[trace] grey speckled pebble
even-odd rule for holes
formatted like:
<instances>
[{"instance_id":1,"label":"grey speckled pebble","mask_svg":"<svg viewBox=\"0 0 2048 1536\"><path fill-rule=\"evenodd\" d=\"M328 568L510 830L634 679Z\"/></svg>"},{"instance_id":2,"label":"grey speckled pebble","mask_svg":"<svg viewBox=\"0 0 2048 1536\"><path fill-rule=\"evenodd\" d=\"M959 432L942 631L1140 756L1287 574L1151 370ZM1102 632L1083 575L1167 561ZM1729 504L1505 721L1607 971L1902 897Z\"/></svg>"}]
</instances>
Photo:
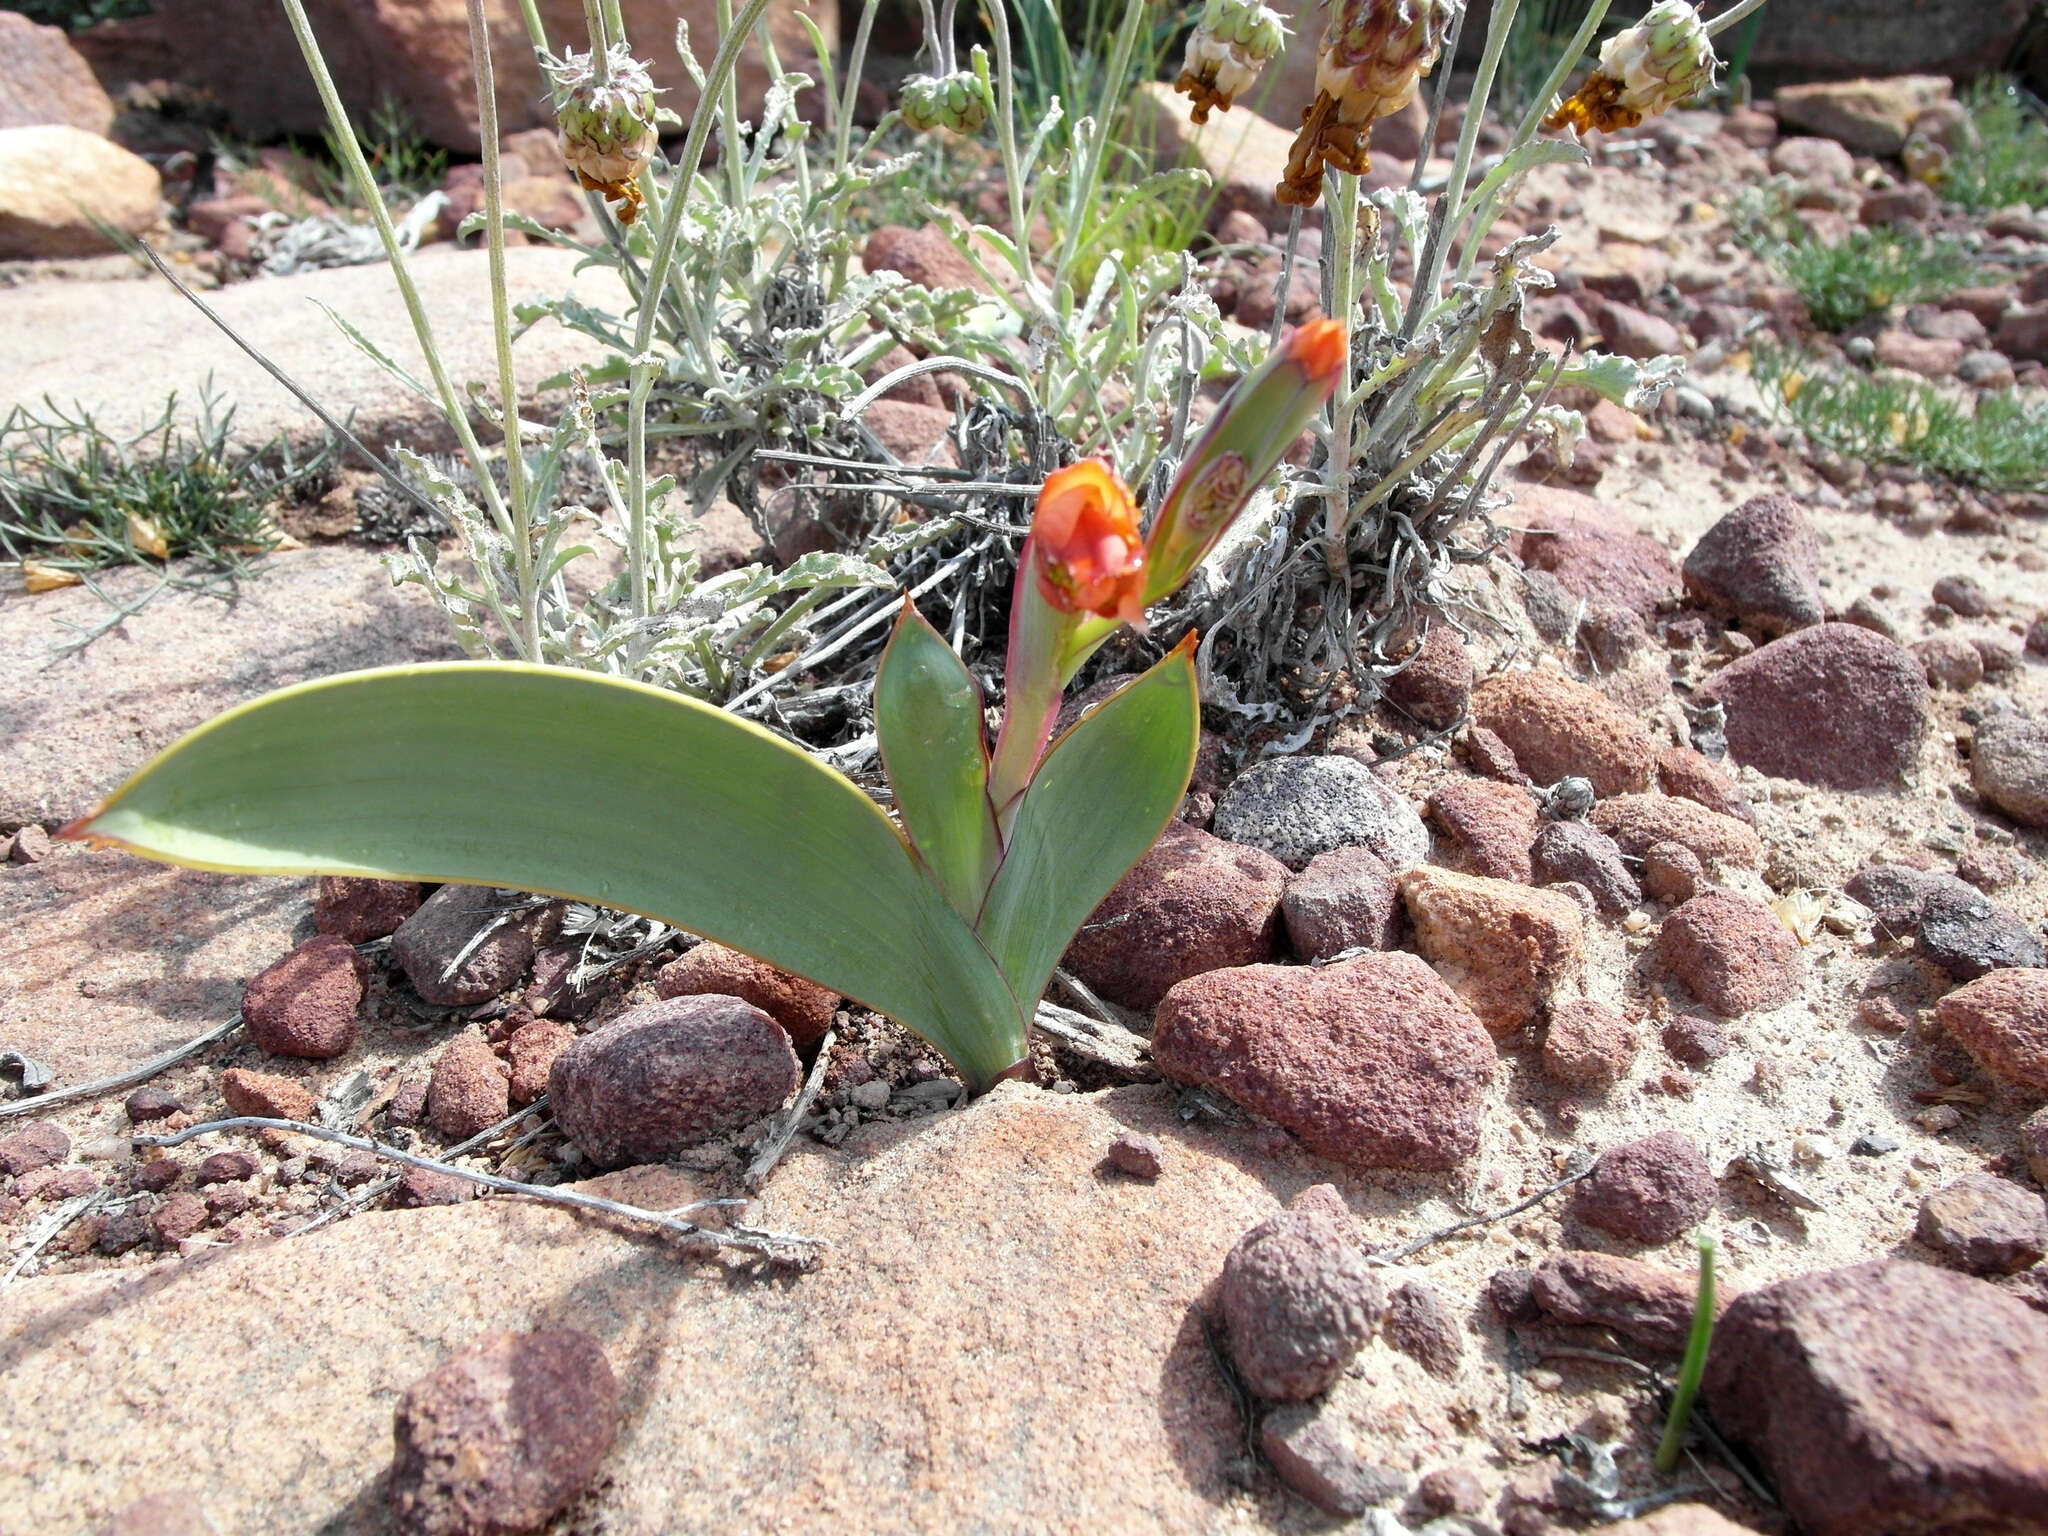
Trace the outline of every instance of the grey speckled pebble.
<instances>
[{"instance_id":1,"label":"grey speckled pebble","mask_svg":"<svg viewBox=\"0 0 2048 1536\"><path fill-rule=\"evenodd\" d=\"M1429 834L1413 806L1363 764L1340 756L1278 758L1257 764L1241 774L1219 800L1212 826L1217 836L1266 851L1294 870L1303 869L1316 855L1345 846L1368 847L1396 872L1425 860L1430 849Z\"/></svg>"}]
</instances>

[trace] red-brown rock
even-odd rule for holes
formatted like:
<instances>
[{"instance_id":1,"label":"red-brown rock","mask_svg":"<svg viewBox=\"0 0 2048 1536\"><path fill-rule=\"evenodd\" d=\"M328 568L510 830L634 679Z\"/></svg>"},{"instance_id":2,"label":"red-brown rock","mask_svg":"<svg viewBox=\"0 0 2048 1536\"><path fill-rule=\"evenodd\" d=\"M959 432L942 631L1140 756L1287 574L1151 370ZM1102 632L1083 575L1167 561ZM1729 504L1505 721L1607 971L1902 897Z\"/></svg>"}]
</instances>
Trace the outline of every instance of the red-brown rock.
<instances>
[{"instance_id":1,"label":"red-brown rock","mask_svg":"<svg viewBox=\"0 0 2048 1536\"><path fill-rule=\"evenodd\" d=\"M317 1100L303 1083L291 1078L232 1067L222 1076L222 1096L233 1115L266 1117L311 1122L317 1117Z\"/></svg>"},{"instance_id":2,"label":"red-brown rock","mask_svg":"<svg viewBox=\"0 0 2048 1536\"><path fill-rule=\"evenodd\" d=\"M1693 800L1666 794L1621 795L1597 804L1590 818L1593 825L1613 839L1627 856L1642 858L1658 843L1675 843L1690 850L1704 867L1719 870L1733 869L1760 870L1765 859L1762 841L1748 824L1709 809Z\"/></svg>"},{"instance_id":3,"label":"red-brown rock","mask_svg":"<svg viewBox=\"0 0 2048 1536\"><path fill-rule=\"evenodd\" d=\"M1982 1066L2036 1098L2048 1097L2048 969L2028 967L1995 970L1943 996L1936 1005L1937 1020Z\"/></svg>"},{"instance_id":4,"label":"red-brown rock","mask_svg":"<svg viewBox=\"0 0 2048 1536\"><path fill-rule=\"evenodd\" d=\"M534 953L534 940L529 924L508 912L504 901L489 887L448 884L435 891L392 935L391 957L425 1002L447 1007L467 1007L490 1000L523 977Z\"/></svg>"},{"instance_id":5,"label":"red-brown rock","mask_svg":"<svg viewBox=\"0 0 2048 1536\"><path fill-rule=\"evenodd\" d=\"M863 253L863 263L867 272L894 272L916 284L931 289L963 288L989 292L987 283L943 231L933 224L918 229L889 225L876 229L868 238Z\"/></svg>"},{"instance_id":6,"label":"red-brown rock","mask_svg":"<svg viewBox=\"0 0 2048 1536\"><path fill-rule=\"evenodd\" d=\"M1456 780L1437 789L1428 800L1428 814L1456 845L1465 867L1477 875L1528 884L1533 877L1530 847L1539 827L1535 802L1525 789L1484 779Z\"/></svg>"},{"instance_id":7,"label":"red-brown rock","mask_svg":"<svg viewBox=\"0 0 2048 1536\"><path fill-rule=\"evenodd\" d=\"M507 1070L490 1048L478 1027L468 1026L444 1047L432 1070L427 1093L427 1119L434 1129L452 1140L464 1140L505 1119L511 1110Z\"/></svg>"},{"instance_id":8,"label":"red-brown rock","mask_svg":"<svg viewBox=\"0 0 2048 1536\"><path fill-rule=\"evenodd\" d=\"M1305 869L1288 881L1280 903L1290 946L1297 959L1320 962L1351 948L1388 949L1397 941L1402 911L1397 877L1379 857L1366 847L1332 849L1313 858Z\"/></svg>"},{"instance_id":9,"label":"red-brown rock","mask_svg":"<svg viewBox=\"0 0 2048 1536\"><path fill-rule=\"evenodd\" d=\"M1529 570L1548 573L1575 599L1630 607L1647 619L1655 613L1660 602L1680 589L1680 570L1668 551L1655 540L1635 531L1623 513L1592 497L1559 487L1520 486L1516 488L1517 515L1526 530L1516 538L1514 548Z\"/></svg>"},{"instance_id":10,"label":"red-brown rock","mask_svg":"<svg viewBox=\"0 0 2048 1536\"><path fill-rule=\"evenodd\" d=\"M1463 643L1448 625L1438 624L1428 630L1418 651L1386 684L1387 702L1419 724L1432 729L1449 729L1464 715L1474 683L1474 665Z\"/></svg>"},{"instance_id":11,"label":"red-brown rock","mask_svg":"<svg viewBox=\"0 0 2048 1536\"><path fill-rule=\"evenodd\" d=\"M335 935L354 945L390 935L422 904L418 883L360 878L327 876L320 879L314 906L314 926L319 933Z\"/></svg>"},{"instance_id":12,"label":"red-brown rock","mask_svg":"<svg viewBox=\"0 0 2048 1536\"><path fill-rule=\"evenodd\" d=\"M69 1135L53 1122L37 1121L0 1138L0 1174L17 1177L41 1168L60 1163L68 1156L71 1144Z\"/></svg>"},{"instance_id":13,"label":"red-brown rock","mask_svg":"<svg viewBox=\"0 0 2048 1536\"><path fill-rule=\"evenodd\" d=\"M346 939L325 933L308 940L248 983L241 1010L250 1036L258 1047L272 1054L317 1059L331 1058L346 1052L356 1038L356 1012L362 998L367 967Z\"/></svg>"},{"instance_id":14,"label":"red-brown rock","mask_svg":"<svg viewBox=\"0 0 2048 1536\"><path fill-rule=\"evenodd\" d=\"M839 999L836 993L728 947L707 941L662 968L656 979L656 993L663 999L707 995L735 996L761 1010L783 1027L799 1049L810 1049L831 1027Z\"/></svg>"},{"instance_id":15,"label":"red-brown rock","mask_svg":"<svg viewBox=\"0 0 2048 1536\"><path fill-rule=\"evenodd\" d=\"M1718 813L1745 822L1754 822L1754 812L1731 778L1695 749L1664 745L1657 749L1657 784L1665 795L1689 799Z\"/></svg>"},{"instance_id":16,"label":"red-brown rock","mask_svg":"<svg viewBox=\"0 0 2048 1536\"><path fill-rule=\"evenodd\" d=\"M2011 1274L2040 1262L2048 1252L2048 1209L2040 1196L2008 1180L1982 1173L1968 1174L1929 1194L1922 1202L1916 1232L1918 1239L1956 1267L1981 1277Z\"/></svg>"},{"instance_id":17,"label":"red-brown rock","mask_svg":"<svg viewBox=\"0 0 2048 1536\"><path fill-rule=\"evenodd\" d=\"M1537 1021L1553 993L1577 981L1583 970L1583 918L1578 903L1559 893L1422 865L1402 875L1401 889L1422 954L1495 1035L1511 1033Z\"/></svg>"},{"instance_id":18,"label":"red-brown rock","mask_svg":"<svg viewBox=\"0 0 2048 1536\"><path fill-rule=\"evenodd\" d=\"M1476 1017L1420 958L1396 951L1314 969L1262 965L1214 972L1182 982L1168 992L1155 1017L1154 1062L1171 1077L1207 1086L1276 1121L1323 1155L1361 1167L1452 1168L1477 1148L1480 1101L1496 1062L1494 1047Z\"/></svg>"},{"instance_id":19,"label":"red-brown rock","mask_svg":"<svg viewBox=\"0 0 2048 1536\"><path fill-rule=\"evenodd\" d=\"M1304 1401L1330 1388L1369 1338L1387 1306L1385 1288L1344 1225L1323 1210L1300 1209L1279 1212L1246 1232L1226 1258L1217 1295L1231 1354L1248 1388L1262 1397L1286 1401Z\"/></svg>"},{"instance_id":20,"label":"red-brown rock","mask_svg":"<svg viewBox=\"0 0 2048 1536\"><path fill-rule=\"evenodd\" d=\"M1666 1131L1609 1149L1600 1158L1591 1173L1575 1187L1574 1212L1580 1221L1625 1240L1652 1245L1670 1242L1705 1219L1712 1212L1717 1186L1698 1146L1678 1131Z\"/></svg>"},{"instance_id":21,"label":"red-brown rock","mask_svg":"<svg viewBox=\"0 0 2048 1536\"><path fill-rule=\"evenodd\" d=\"M1472 697L1472 719L1504 741L1522 770L1539 783L1550 783L1570 775L1586 777L1602 797L1650 788L1655 776L1654 746L1638 721L1594 690L1554 671L1521 671L1492 676L1478 685Z\"/></svg>"},{"instance_id":22,"label":"red-brown rock","mask_svg":"<svg viewBox=\"0 0 2048 1536\"><path fill-rule=\"evenodd\" d=\"M1657 941L1657 953L1668 972L1689 994L1716 1012L1731 1016L1779 1006L1798 995L1804 976L1798 941L1763 901L1712 887L1674 909L1665 920Z\"/></svg>"},{"instance_id":23,"label":"red-brown rock","mask_svg":"<svg viewBox=\"0 0 2048 1536\"><path fill-rule=\"evenodd\" d=\"M1697 1297L1697 1277L1628 1258L1591 1251L1575 1250L1549 1256L1534 1268L1529 1289L1536 1310L1549 1321L1567 1325L1604 1327L1651 1352L1676 1355L1686 1347ZM1724 1310L1731 1300L1724 1291L1718 1305Z\"/></svg>"},{"instance_id":24,"label":"red-brown rock","mask_svg":"<svg viewBox=\"0 0 2048 1536\"><path fill-rule=\"evenodd\" d=\"M1541 1055L1543 1074L1555 1083L1581 1092L1604 1093L1627 1072L1639 1049L1639 1041L1624 1015L1610 1005L1578 997L1561 1001L1552 1005Z\"/></svg>"},{"instance_id":25,"label":"red-brown rock","mask_svg":"<svg viewBox=\"0 0 2048 1536\"><path fill-rule=\"evenodd\" d=\"M524 1105L532 1102L546 1092L549 1074L555 1058L577 1038L575 1031L567 1025L551 1019L537 1019L515 1031L505 1042L509 1073L508 1092L512 1105Z\"/></svg>"},{"instance_id":26,"label":"red-brown rock","mask_svg":"<svg viewBox=\"0 0 2048 1536\"><path fill-rule=\"evenodd\" d=\"M0 11L0 129L59 124L104 137L115 122L115 108L90 66L72 45L61 27L41 25L12 10Z\"/></svg>"}]
</instances>

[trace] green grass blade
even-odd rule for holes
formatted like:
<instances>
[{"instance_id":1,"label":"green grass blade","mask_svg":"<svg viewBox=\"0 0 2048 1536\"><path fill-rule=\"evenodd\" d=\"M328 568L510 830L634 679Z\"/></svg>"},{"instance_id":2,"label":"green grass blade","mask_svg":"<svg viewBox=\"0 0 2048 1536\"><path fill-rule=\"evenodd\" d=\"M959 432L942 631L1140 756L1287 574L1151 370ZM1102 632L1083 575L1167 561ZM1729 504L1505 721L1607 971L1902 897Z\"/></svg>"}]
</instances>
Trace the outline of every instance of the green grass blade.
<instances>
[{"instance_id":1,"label":"green grass blade","mask_svg":"<svg viewBox=\"0 0 2048 1536\"><path fill-rule=\"evenodd\" d=\"M490 884L566 896L642 913L746 951L886 1013L938 1046L977 1087L1024 1056L1023 1022L995 964L923 871L884 814L847 780L759 727L653 687L579 672L506 663L460 663L359 672L286 689L229 712L183 738L125 784L73 834L115 841L147 857L201 868L267 874L327 873Z\"/></svg>"},{"instance_id":2,"label":"green grass blade","mask_svg":"<svg viewBox=\"0 0 2048 1536\"><path fill-rule=\"evenodd\" d=\"M1000 842L988 792L989 762L981 690L956 653L907 601L882 659L874 693L877 737L901 819L915 848L955 910L970 924L975 921L1000 861Z\"/></svg>"},{"instance_id":3,"label":"green grass blade","mask_svg":"<svg viewBox=\"0 0 2048 1536\"><path fill-rule=\"evenodd\" d=\"M1065 948L1086 918L1158 837L1179 806L1191 774L1199 735L1199 709L1191 639L1081 720L1054 743L1021 802L1001 868L990 892L979 929L1021 1004L1034 1006Z\"/></svg>"}]
</instances>

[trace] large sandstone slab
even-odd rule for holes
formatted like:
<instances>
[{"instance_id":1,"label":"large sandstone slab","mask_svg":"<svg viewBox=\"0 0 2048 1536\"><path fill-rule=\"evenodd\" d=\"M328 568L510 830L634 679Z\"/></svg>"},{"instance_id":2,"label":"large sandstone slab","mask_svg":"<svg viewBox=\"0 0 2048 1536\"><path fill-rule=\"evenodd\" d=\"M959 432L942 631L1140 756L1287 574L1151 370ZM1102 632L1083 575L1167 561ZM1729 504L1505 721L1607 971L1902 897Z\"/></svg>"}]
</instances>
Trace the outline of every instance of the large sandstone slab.
<instances>
[{"instance_id":1,"label":"large sandstone slab","mask_svg":"<svg viewBox=\"0 0 2048 1536\"><path fill-rule=\"evenodd\" d=\"M381 1532L393 1402L447 1351L486 1329L575 1326L597 1335L620 1382L626 1417L590 1522L618 1535L749 1530L1223 1532L1307 1529L1303 1508L1235 1491L1225 1473L1243 1441L1193 1308L1238 1236L1279 1204L1253 1173L1180 1124L1164 1087L1061 1099L1012 1083L963 1113L859 1131L841 1150L800 1149L775 1176L758 1216L764 1224L829 1240L823 1268L807 1277L752 1278L558 1212L501 1201L368 1216L294 1240L264 1241L148 1269L35 1279L0 1296L0 1524L55 1536L96 1530L112 1511L150 1491L192 1489L223 1531ZM1096 1164L1125 1125L1165 1141L1170 1173L1155 1184L1099 1176ZM696 1193L673 1171L621 1174L640 1204L673 1206Z\"/></svg>"},{"instance_id":2,"label":"large sandstone slab","mask_svg":"<svg viewBox=\"0 0 2048 1536\"><path fill-rule=\"evenodd\" d=\"M320 430L316 419L169 285L153 277L129 283L39 282L0 291L0 417L17 404L40 410L47 395L61 408L86 406L110 432L131 433L161 417L170 390L195 407L203 385L235 408L234 436L247 444ZM348 319L414 377L426 378L425 364L387 265L379 263L238 284L207 297L225 320L326 406L372 443L410 435L438 415L351 344L318 307L322 303ZM410 262L445 362L456 383L496 378L485 257L477 252L430 246ZM568 293L599 309L621 314L627 302L623 286L606 271L575 272L576 253L532 246L507 251L509 292L515 305ZM523 388L570 367L602 360L596 342L545 322L519 340L515 352ZM119 345L108 345L110 327L118 329Z\"/></svg>"},{"instance_id":3,"label":"large sandstone slab","mask_svg":"<svg viewBox=\"0 0 2048 1536\"><path fill-rule=\"evenodd\" d=\"M164 591L82 651L59 657L58 649L109 618L109 608L83 586L31 595L17 589L0 595L0 784L0 830L73 820L179 735L232 705L290 683L369 666L449 659L459 654L446 621L419 587L394 588L379 555L354 547L329 547L273 555L226 600L195 591ZM133 602L160 579L152 572L131 568L108 572L99 584L114 601Z\"/></svg>"}]
</instances>

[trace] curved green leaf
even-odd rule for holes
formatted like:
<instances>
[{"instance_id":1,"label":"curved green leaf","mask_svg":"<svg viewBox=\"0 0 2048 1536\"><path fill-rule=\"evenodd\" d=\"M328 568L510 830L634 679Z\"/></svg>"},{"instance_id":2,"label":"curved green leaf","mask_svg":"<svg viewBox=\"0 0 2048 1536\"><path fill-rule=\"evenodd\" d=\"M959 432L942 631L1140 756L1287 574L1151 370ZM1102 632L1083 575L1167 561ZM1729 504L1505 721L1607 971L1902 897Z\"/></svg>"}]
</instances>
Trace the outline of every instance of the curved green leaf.
<instances>
[{"instance_id":1,"label":"curved green leaf","mask_svg":"<svg viewBox=\"0 0 2048 1536\"><path fill-rule=\"evenodd\" d=\"M573 897L645 914L761 957L887 1014L929 1039L978 1087L1025 1055L1023 1020L990 956L922 870L885 815L848 780L762 729L697 702L629 681L513 663L454 663L354 673L288 688L226 713L183 738L133 777L71 834L117 842L144 856L200 868L267 874L322 873L489 884Z\"/></svg>"},{"instance_id":2,"label":"curved green leaf","mask_svg":"<svg viewBox=\"0 0 2048 1536\"><path fill-rule=\"evenodd\" d=\"M874 696L877 738L902 822L916 850L955 910L970 924L976 919L1002 854L988 791L989 762L981 690L957 654L907 600L881 661Z\"/></svg>"},{"instance_id":3,"label":"curved green leaf","mask_svg":"<svg viewBox=\"0 0 2048 1536\"><path fill-rule=\"evenodd\" d=\"M1013 995L1035 1006L1062 954L1085 919L1157 839L1180 805L1190 779L1199 737L1199 703L1191 639L1079 721L1054 743L1021 801L1001 868L989 894L978 930L1008 979Z\"/></svg>"}]
</instances>

